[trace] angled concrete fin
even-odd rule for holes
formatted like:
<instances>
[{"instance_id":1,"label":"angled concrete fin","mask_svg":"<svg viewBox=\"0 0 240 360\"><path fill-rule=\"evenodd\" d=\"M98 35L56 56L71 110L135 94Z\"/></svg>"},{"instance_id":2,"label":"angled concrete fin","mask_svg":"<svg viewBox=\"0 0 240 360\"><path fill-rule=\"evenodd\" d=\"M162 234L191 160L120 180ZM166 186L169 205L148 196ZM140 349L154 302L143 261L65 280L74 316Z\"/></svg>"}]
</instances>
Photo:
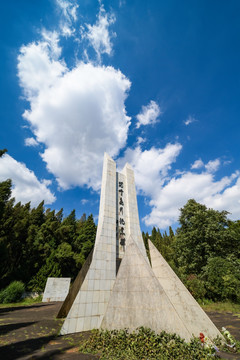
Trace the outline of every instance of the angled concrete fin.
<instances>
[{"instance_id":1,"label":"angled concrete fin","mask_svg":"<svg viewBox=\"0 0 240 360\"><path fill-rule=\"evenodd\" d=\"M170 333L176 333L189 340L192 334L188 330L180 318L172 304L160 284L142 253L131 236L128 238L128 245L120 266L117 276L101 326L106 329L122 329L127 328L131 331L141 326L148 327L159 333L163 330Z\"/></svg>"},{"instance_id":2,"label":"angled concrete fin","mask_svg":"<svg viewBox=\"0 0 240 360\"><path fill-rule=\"evenodd\" d=\"M67 297L65 299L57 315L57 318L62 318L66 317L71 308L76 297L82 285L88 271L91 263L93 254L93 250L92 250L78 274L68 293Z\"/></svg>"},{"instance_id":3,"label":"angled concrete fin","mask_svg":"<svg viewBox=\"0 0 240 360\"><path fill-rule=\"evenodd\" d=\"M134 172L128 162L123 169L122 173L125 178L125 184L126 200L127 198L126 205L126 229L127 247L128 245L128 240L130 235L131 235L147 262L149 262L144 244L140 227L137 201L135 185Z\"/></svg>"},{"instance_id":4,"label":"angled concrete fin","mask_svg":"<svg viewBox=\"0 0 240 360\"><path fill-rule=\"evenodd\" d=\"M83 331L90 330L94 328L99 328L105 311L116 276L116 163L105 153L103 166L102 185L100 203L100 208L98 225L92 261L88 271L79 291L77 294L61 330L61 334L73 333Z\"/></svg>"},{"instance_id":5,"label":"angled concrete fin","mask_svg":"<svg viewBox=\"0 0 240 360\"><path fill-rule=\"evenodd\" d=\"M189 333L195 335L193 336L199 337L200 332L201 332L208 336L212 340L218 336L222 337L222 335L203 310L174 272L172 269L150 240L149 241L149 247L152 266L152 269L160 284L166 294L167 295L176 311L188 330Z\"/></svg>"}]
</instances>

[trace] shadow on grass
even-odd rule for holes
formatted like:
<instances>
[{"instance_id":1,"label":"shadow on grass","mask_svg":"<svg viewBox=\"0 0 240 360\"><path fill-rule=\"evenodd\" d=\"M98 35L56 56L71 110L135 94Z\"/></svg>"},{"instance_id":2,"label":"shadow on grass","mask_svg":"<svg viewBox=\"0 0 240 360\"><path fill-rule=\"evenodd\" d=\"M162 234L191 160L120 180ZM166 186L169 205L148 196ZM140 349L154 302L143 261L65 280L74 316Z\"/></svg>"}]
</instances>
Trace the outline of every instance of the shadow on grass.
<instances>
[{"instance_id":1,"label":"shadow on grass","mask_svg":"<svg viewBox=\"0 0 240 360\"><path fill-rule=\"evenodd\" d=\"M31 325L35 324L37 322L26 322L24 323L17 323L2 325L0 327L0 335L3 335L8 333L8 332L22 328L24 328Z\"/></svg>"},{"instance_id":2,"label":"shadow on grass","mask_svg":"<svg viewBox=\"0 0 240 360\"><path fill-rule=\"evenodd\" d=\"M51 350L42 355L37 355L32 358L32 360L34 359L35 360L97 360L101 358L97 355L86 354L78 353L63 353L62 351L58 350L53 351Z\"/></svg>"}]
</instances>

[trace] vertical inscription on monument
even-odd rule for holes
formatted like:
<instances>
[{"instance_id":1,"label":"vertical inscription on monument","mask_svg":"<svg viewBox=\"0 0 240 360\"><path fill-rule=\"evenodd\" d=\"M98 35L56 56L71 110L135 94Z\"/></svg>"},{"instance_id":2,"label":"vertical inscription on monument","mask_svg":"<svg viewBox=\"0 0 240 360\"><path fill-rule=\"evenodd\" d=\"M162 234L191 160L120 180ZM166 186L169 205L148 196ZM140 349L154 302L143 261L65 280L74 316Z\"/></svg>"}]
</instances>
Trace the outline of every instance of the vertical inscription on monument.
<instances>
[{"instance_id":1,"label":"vertical inscription on monument","mask_svg":"<svg viewBox=\"0 0 240 360\"><path fill-rule=\"evenodd\" d=\"M124 182L122 177L121 174L118 174L117 181L117 209L116 226L116 230L117 250L117 257L121 259L123 257L125 250L126 243L125 232L125 224L124 199Z\"/></svg>"}]
</instances>

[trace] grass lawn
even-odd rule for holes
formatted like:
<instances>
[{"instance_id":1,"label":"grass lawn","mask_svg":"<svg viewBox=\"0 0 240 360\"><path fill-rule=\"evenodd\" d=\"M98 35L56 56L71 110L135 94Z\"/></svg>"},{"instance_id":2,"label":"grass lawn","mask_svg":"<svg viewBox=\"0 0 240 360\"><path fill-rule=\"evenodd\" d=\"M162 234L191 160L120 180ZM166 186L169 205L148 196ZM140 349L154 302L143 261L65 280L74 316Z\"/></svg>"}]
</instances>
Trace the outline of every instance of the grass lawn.
<instances>
[{"instance_id":1,"label":"grass lawn","mask_svg":"<svg viewBox=\"0 0 240 360\"><path fill-rule=\"evenodd\" d=\"M229 312L240 317L240 304L237 304L229 302L211 302L208 300L201 300L203 301L199 302L200 306L202 307L204 311L211 311L223 313L224 312Z\"/></svg>"},{"instance_id":2,"label":"grass lawn","mask_svg":"<svg viewBox=\"0 0 240 360\"><path fill-rule=\"evenodd\" d=\"M35 303L39 303L42 302L42 296L39 296L35 298L26 298L21 301L16 303L12 303L0 304L0 308L7 308L12 307L27 306Z\"/></svg>"}]
</instances>

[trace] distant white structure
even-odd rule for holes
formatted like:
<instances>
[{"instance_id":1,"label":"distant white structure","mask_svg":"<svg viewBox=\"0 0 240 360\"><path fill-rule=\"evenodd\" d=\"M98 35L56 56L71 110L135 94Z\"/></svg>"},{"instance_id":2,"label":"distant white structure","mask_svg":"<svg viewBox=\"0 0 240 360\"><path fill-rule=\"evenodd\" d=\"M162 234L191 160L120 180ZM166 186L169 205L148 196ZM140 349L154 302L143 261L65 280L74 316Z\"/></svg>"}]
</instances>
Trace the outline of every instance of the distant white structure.
<instances>
[{"instance_id":1,"label":"distant white structure","mask_svg":"<svg viewBox=\"0 0 240 360\"><path fill-rule=\"evenodd\" d=\"M69 291L70 284L71 278L60 278L48 277L43 296L42 302L59 301L64 301Z\"/></svg>"},{"instance_id":2,"label":"distant white structure","mask_svg":"<svg viewBox=\"0 0 240 360\"><path fill-rule=\"evenodd\" d=\"M116 163L105 153L104 158L98 228L92 261L63 325L61 334L71 333L89 330L95 328L118 329L128 328L132 330L142 326L149 327L159 333L164 330L170 333L176 333L189 341L192 335L199 336L201 331L211 339L221 335L218 330L178 278L171 268L149 240L150 253L152 268L149 262L144 245L140 228L133 170L127 163L122 172L116 172Z\"/></svg>"}]
</instances>

